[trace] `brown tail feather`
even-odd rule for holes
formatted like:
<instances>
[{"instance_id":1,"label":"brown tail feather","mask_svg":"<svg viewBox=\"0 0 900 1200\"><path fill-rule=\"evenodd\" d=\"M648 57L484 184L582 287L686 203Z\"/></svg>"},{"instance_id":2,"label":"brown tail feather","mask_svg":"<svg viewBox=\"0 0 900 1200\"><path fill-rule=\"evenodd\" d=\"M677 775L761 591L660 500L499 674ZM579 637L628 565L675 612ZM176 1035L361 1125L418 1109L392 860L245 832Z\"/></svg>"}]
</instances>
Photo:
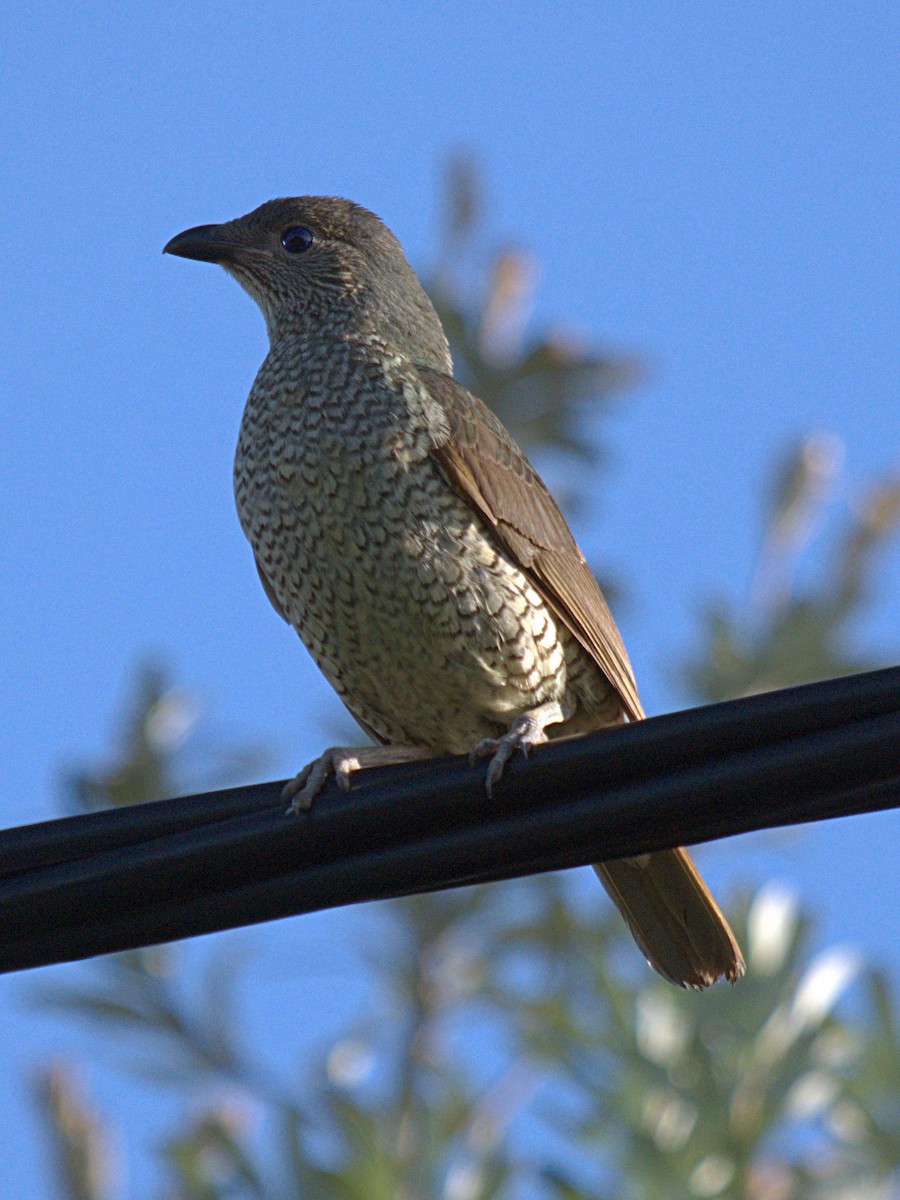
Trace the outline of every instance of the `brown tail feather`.
<instances>
[{"instance_id":1,"label":"brown tail feather","mask_svg":"<svg viewBox=\"0 0 900 1200\"><path fill-rule=\"evenodd\" d=\"M744 973L744 964L739 947L727 923L686 851L680 848L595 865L594 869L608 893L623 915L635 940L652 967L674 984L684 987L704 988L723 976L733 983Z\"/></svg>"}]
</instances>

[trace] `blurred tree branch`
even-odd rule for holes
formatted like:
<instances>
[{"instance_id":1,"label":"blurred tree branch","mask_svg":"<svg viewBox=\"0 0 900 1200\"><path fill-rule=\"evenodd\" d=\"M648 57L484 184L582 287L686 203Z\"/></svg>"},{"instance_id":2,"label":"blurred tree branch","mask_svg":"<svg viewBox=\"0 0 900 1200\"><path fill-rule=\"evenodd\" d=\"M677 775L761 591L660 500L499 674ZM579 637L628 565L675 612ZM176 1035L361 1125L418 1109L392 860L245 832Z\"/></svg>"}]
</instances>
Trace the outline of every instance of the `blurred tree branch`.
<instances>
[{"instance_id":1,"label":"blurred tree branch","mask_svg":"<svg viewBox=\"0 0 900 1200\"><path fill-rule=\"evenodd\" d=\"M34 1095L50 1138L56 1177L66 1200L100 1200L112 1194L113 1158L108 1130L91 1110L78 1085L75 1073L68 1064L59 1062L41 1069L35 1081Z\"/></svg>"},{"instance_id":2,"label":"blurred tree branch","mask_svg":"<svg viewBox=\"0 0 900 1200\"><path fill-rule=\"evenodd\" d=\"M484 246L483 180L472 157L460 153L449 160L445 174L441 224L442 236L436 265L423 279L449 338L457 377L497 413L527 454L552 448L595 466L605 458L599 446L583 433L581 417L588 408L609 411L614 394L635 385L643 373L637 358L591 350L579 339L558 329L530 337L527 332L538 275L536 263L528 252L510 245L488 252Z\"/></svg>"},{"instance_id":3,"label":"blurred tree branch","mask_svg":"<svg viewBox=\"0 0 900 1200\"><path fill-rule=\"evenodd\" d=\"M703 703L874 669L888 661L856 653L848 646L853 623L876 596L875 573L879 560L900 535L900 477L889 475L874 482L855 496L842 516L841 526L825 548L818 574L807 583L800 583L800 568L819 526L824 525L842 458L841 444L833 437L812 434L791 451L777 475L748 605L740 611L721 599L710 602L701 615L702 645L682 666L682 676L691 694Z\"/></svg>"}]
</instances>

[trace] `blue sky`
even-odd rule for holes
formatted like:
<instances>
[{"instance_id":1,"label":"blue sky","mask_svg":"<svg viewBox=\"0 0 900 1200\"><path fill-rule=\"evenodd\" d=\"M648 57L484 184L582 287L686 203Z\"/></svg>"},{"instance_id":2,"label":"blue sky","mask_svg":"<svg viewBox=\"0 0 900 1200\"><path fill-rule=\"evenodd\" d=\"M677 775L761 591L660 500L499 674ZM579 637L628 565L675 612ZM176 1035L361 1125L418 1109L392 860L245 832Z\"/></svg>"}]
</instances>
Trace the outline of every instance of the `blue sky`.
<instances>
[{"instance_id":1,"label":"blue sky","mask_svg":"<svg viewBox=\"0 0 900 1200\"><path fill-rule=\"evenodd\" d=\"M0 447L3 543L2 822L10 825L56 814L60 770L105 749L134 663L156 652L199 694L215 727L234 739L264 738L274 749L273 775L293 771L324 744L335 705L301 647L266 606L232 508L230 465L242 403L266 347L262 321L249 300L219 270L161 257L164 241L186 226L230 218L277 194L342 193L378 211L402 240L413 264L428 265L435 251L437 174L449 150L470 147L485 169L493 234L530 248L542 265L535 323L563 323L603 345L642 354L652 370L604 430L616 457L575 531L593 561L609 564L631 593L620 621L649 712L683 705L668 668L696 639L695 607L712 593L744 598L759 537L758 505L774 459L794 437L821 429L841 438L846 456L838 503L897 463L900 423L897 395L897 14L891 3L725 6L615 3L557 5L362 3L5 5L0 16L0 190L4 435ZM746 840L708 851L704 869L719 886L774 870L822 913L820 942L849 941L898 969L896 814L809 831L774 859ZM48 1049L79 1055L78 1034L26 1014L21 980L0 980L0 1005L16 1046L2 1050L0 1110L15 1133L7 1163L22 1197L48 1194L33 1166L34 1126L21 1099L22 1073ZM900 555L878 569L877 602L858 632L861 646L887 653L900 627ZM346 913L260 934L271 950L288 936L298 961L345 935ZM308 982L297 1012L319 1009L321 997ZM94 1083L108 1103L119 1094L99 1069Z\"/></svg>"}]
</instances>

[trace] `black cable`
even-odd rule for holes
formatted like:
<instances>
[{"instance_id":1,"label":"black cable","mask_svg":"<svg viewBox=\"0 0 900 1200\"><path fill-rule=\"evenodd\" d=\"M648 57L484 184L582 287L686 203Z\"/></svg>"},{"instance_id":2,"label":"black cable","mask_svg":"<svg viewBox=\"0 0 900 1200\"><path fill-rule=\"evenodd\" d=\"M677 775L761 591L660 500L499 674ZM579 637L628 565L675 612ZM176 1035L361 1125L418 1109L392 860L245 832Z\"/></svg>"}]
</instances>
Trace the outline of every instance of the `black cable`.
<instances>
[{"instance_id":1,"label":"black cable","mask_svg":"<svg viewBox=\"0 0 900 1200\"><path fill-rule=\"evenodd\" d=\"M0 832L0 970L8 971L169 940L324 908L577 865L760 829L894 807L900 804L900 671L899 667L679 712L538 749L527 762L513 759L492 800L484 794L484 766L469 768L464 759L445 759L361 772L347 795L330 786L307 814L288 819L280 799L281 783L263 784L25 826Z\"/></svg>"}]
</instances>

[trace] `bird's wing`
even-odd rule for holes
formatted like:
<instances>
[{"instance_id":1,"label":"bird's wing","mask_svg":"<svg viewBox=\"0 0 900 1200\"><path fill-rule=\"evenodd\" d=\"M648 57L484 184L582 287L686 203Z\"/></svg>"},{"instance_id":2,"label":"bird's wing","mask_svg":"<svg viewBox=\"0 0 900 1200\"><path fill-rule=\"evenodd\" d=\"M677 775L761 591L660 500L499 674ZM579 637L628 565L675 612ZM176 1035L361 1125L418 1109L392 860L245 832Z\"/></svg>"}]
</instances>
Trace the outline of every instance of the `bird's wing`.
<instances>
[{"instance_id":1,"label":"bird's wing","mask_svg":"<svg viewBox=\"0 0 900 1200\"><path fill-rule=\"evenodd\" d=\"M437 441L433 454L452 485L472 503L500 541L590 655L618 693L628 717L634 721L644 716L629 660L609 608L552 495L498 419L479 400L451 377L419 367L418 371L429 393L446 415L449 433Z\"/></svg>"}]
</instances>

